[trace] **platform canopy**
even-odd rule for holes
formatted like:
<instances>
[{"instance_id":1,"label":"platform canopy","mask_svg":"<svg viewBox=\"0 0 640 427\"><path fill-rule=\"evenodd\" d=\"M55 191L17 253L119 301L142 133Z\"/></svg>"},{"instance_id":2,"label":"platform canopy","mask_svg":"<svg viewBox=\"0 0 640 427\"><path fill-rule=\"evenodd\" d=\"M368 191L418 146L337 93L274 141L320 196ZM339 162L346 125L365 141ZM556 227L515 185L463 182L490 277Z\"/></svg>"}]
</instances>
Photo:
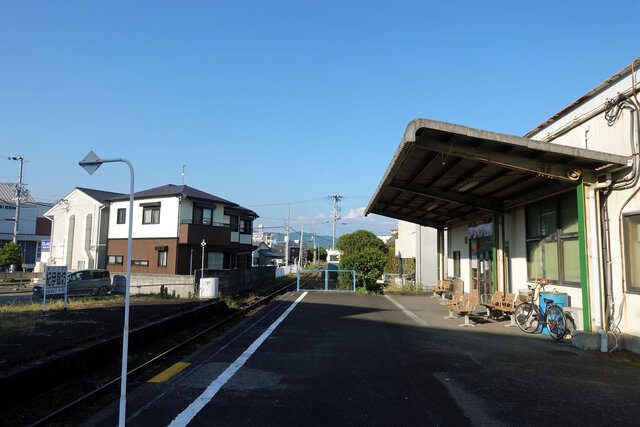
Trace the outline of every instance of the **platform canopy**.
<instances>
[{"instance_id":1,"label":"platform canopy","mask_svg":"<svg viewBox=\"0 0 640 427\"><path fill-rule=\"evenodd\" d=\"M499 212L574 189L580 182L591 183L596 182L598 174L627 167L627 158L622 156L470 128L464 126L425 119L417 119L410 122L399 146L365 213L373 213L436 228L444 228L476 218L491 212Z\"/></svg>"}]
</instances>

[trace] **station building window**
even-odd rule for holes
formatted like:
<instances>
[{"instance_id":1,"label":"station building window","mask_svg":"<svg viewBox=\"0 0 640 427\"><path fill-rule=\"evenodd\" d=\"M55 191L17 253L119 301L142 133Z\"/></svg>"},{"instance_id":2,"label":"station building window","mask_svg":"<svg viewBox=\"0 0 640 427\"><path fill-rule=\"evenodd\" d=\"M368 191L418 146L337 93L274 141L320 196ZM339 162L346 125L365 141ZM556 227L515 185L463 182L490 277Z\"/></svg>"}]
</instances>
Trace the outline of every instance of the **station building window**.
<instances>
[{"instance_id":1,"label":"station building window","mask_svg":"<svg viewBox=\"0 0 640 427\"><path fill-rule=\"evenodd\" d=\"M624 242L625 256L626 292L640 293L640 263L636 261L640 258L640 213L625 215L623 218Z\"/></svg>"},{"instance_id":2,"label":"station building window","mask_svg":"<svg viewBox=\"0 0 640 427\"><path fill-rule=\"evenodd\" d=\"M575 193L571 193L527 205L525 209L527 266L529 280L544 278L562 285L573 286L580 286L579 248L578 237L577 200Z\"/></svg>"}]
</instances>

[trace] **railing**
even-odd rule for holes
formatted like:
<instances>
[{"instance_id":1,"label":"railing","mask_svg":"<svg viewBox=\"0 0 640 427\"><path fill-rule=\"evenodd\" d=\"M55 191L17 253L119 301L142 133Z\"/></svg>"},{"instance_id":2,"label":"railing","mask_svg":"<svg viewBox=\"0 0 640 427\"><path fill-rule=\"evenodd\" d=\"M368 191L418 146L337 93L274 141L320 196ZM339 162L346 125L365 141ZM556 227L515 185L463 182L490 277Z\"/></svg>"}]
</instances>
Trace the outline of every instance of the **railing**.
<instances>
[{"instance_id":1,"label":"railing","mask_svg":"<svg viewBox=\"0 0 640 427\"><path fill-rule=\"evenodd\" d=\"M199 244L204 239L209 245L228 245L231 241L231 233L229 225L219 223L203 224L195 223L190 220L181 221L179 228L179 243L184 244Z\"/></svg>"},{"instance_id":2,"label":"railing","mask_svg":"<svg viewBox=\"0 0 640 427\"><path fill-rule=\"evenodd\" d=\"M206 226L207 225L217 227L225 227L229 228L230 224L223 223L204 220L184 219L181 219L180 224L204 225Z\"/></svg>"}]
</instances>

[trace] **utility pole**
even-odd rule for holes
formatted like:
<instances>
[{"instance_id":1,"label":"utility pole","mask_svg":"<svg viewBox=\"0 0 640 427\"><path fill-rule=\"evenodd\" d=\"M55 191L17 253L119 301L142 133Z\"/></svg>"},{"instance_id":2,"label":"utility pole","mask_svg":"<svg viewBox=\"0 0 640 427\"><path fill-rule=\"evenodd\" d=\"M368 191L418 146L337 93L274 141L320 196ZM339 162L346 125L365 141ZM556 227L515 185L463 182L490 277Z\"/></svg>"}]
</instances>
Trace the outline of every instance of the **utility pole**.
<instances>
[{"instance_id":1,"label":"utility pole","mask_svg":"<svg viewBox=\"0 0 640 427\"><path fill-rule=\"evenodd\" d=\"M288 204L288 213L286 229L285 251L285 266L289 266L289 232L290 224L291 206L292 205Z\"/></svg>"},{"instance_id":2,"label":"utility pole","mask_svg":"<svg viewBox=\"0 0 640 427\"><path fill-rule=\"evenodd\" d=\"M301 268L304 266L306 258L306 254L303 254L304 244L303 246L304 232L304 225L301 225L301 230L299 246L299 264Z\"/></svg>"},{"instance_id":3,"label":"utility pole","mask_svg":"<svg viewBox=\"0 0 640 427\"><path fill-rule=\"evenodd\" d=\"M182 166L182 171L181 175L182 181L182 185L186 184L185 183L185 170L186 166L184 163Z\"/></svg>"},{"instance_id":4,"label":"utility pole","mask_svg":"<svg viewBox=\"0 0 640 427\"><path fill-rule=\"evenodd\" d=\"M339 212L340 210L338 204L344 197L344 196L334 194L325 197L333 202L332 220L333 224L332 237L332 249L335 249L336 225L337 221L341 219L339 216Z\"/></svg>"},{"instance_id":5,"label":"utility pole","mask_svg":"<svg viewBox=\"0 0 640 427\"><path fill-rule=\"evenodd\" d=\"M23 163L25 159L23 156L15 156L13 157L8 157L9 160L14 160L19 162L19 177L15 192L15 199L16 209L14 218L13 237L12 242L17 245L17 241L19 230L19 225L20 209L22 198L26 196L27 193L23 186Z\"/></svg>"},{"instance_id":6,"label":"utility pole","mask_svg":"<svg viewBox=\"0 0 640 427\"><path fill-rule=\"evenodd\" d=\"M313 244L313 260L314 266L316 265L317 261L317 251L316 238L317 234L316 227L316 223L314 220L313 225L314 225Z\"/></svg>"}]
</instances>

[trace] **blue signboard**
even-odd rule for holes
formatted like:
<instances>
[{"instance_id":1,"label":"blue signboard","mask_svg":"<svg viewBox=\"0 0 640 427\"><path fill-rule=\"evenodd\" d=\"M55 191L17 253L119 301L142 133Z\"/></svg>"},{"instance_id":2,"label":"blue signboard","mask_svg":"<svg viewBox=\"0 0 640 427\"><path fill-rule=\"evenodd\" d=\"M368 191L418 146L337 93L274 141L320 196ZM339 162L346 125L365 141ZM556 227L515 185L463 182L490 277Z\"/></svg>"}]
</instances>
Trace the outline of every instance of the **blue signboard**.
<instances>
[{"instance_id":1,"label":"blue signboard","mask_svg":"<svg viewBox=\"0 0 640 427\"><path fill-rule=\"evenodd\" d=\"M41 243L41 253L50 252L50 240L42 240Z\"/></svg>"}]
</instances>

